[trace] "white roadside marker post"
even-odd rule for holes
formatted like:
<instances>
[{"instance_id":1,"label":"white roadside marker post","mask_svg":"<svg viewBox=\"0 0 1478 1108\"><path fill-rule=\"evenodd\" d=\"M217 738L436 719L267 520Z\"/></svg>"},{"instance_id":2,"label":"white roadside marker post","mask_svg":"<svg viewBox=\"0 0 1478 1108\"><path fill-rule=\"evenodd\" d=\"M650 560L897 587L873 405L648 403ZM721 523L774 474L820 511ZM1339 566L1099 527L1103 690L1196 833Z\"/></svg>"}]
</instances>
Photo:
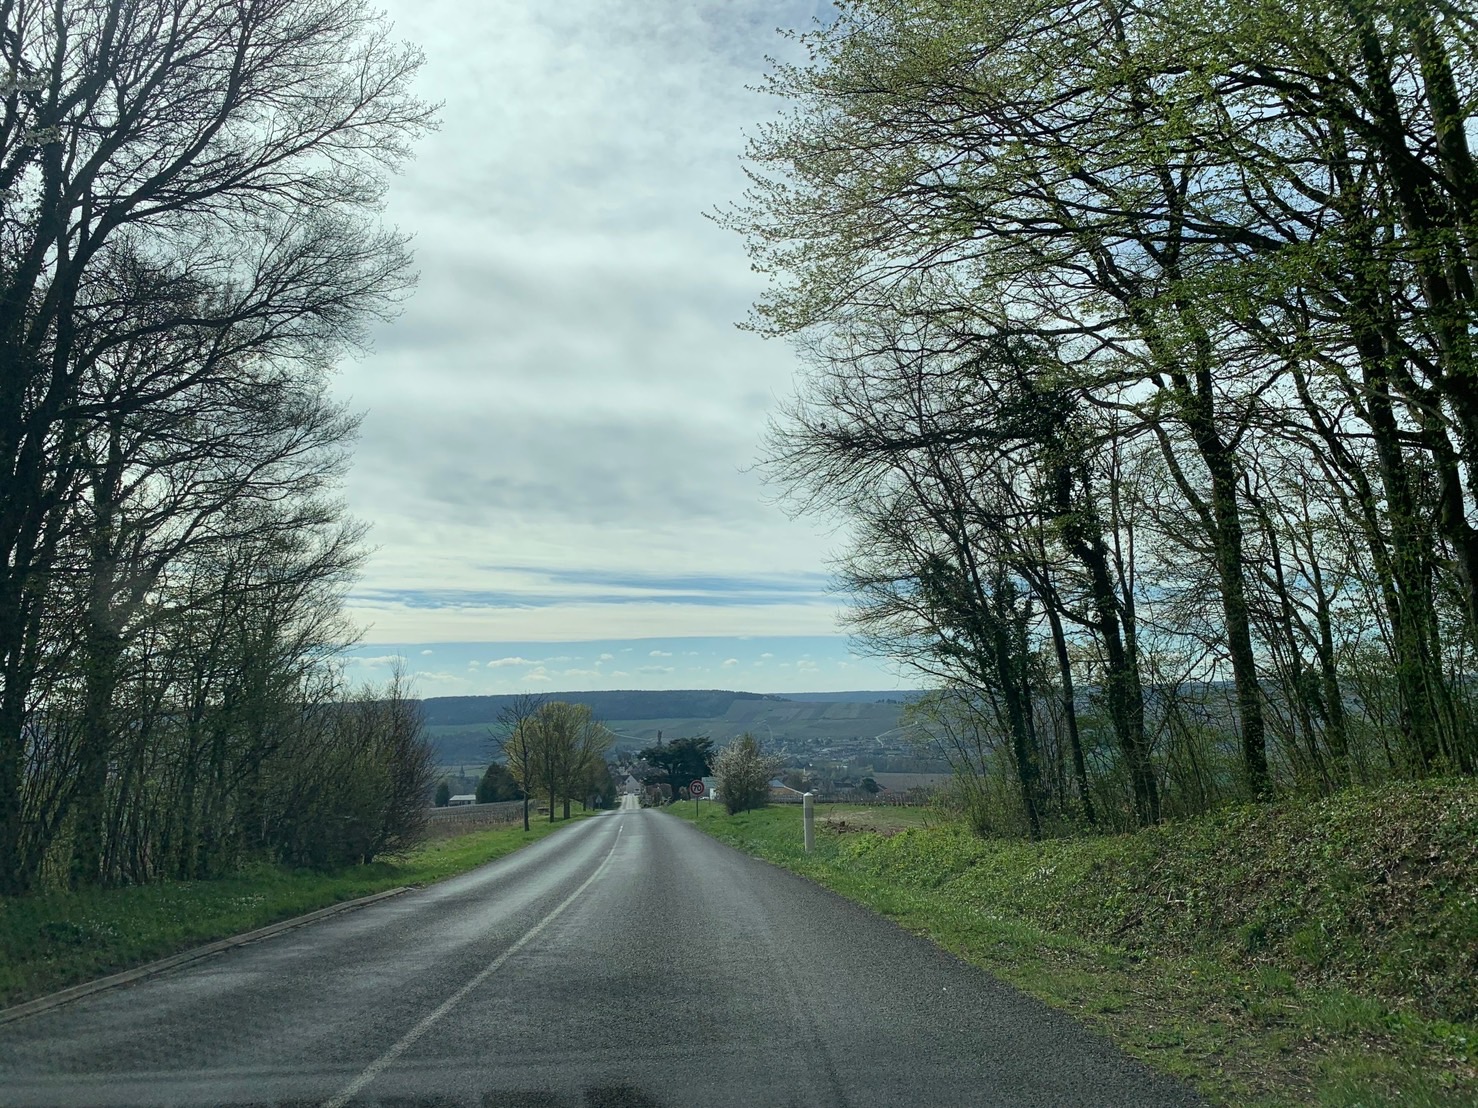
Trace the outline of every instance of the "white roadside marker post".
<instances>
[{"instance_id":1,"label":"white roadside marker post","mask_svg":"<svg viewBox=\"0 0 1478 1108\"><path fill-rule=\"evenodd\" d=\"M803 829L804 851L810 853L814 844L814 795L810 792L805 792L803 796Z\"/></svg>"}]
</instances>

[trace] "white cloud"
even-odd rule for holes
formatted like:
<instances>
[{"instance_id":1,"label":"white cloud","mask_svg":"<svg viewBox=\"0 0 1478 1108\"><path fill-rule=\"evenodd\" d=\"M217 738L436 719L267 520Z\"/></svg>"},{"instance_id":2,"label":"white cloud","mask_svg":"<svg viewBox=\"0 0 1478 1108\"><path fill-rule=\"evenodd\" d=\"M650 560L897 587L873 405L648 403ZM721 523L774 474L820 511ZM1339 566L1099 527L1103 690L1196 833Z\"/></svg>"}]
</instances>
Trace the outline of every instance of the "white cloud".
<instances>
[{"instance_id":1,"label":"white cloud","mask_svg":"<svg viewBox=\"0 0 1478 1108\"><path fill-rule=\"evenodd\" d=\"M710 636L617 641L605 640L564 641L542 650L527 641L469 643L441 642L432 643L398 642L390 649L357 648L345 658L345 665L363 681L382 681L387 669L375 667L376 663L403 663L411 681L427 696L521 692L535 688L555 693L618 688L737 688L760 693L812 692L835 688L895 689L912 679L882 662L845 662L845 639L833 635L814 638L739 639ZM487 668L486 659L521 658L526 665ZM612 655L612 663L580 663L579 658L599 658L602 654ZM619 668L614 661L624 650L633 656L630 664ZM571 659L570 664L555 664L546 656ZM434 659L421 655L422 647L434 648ZM761 650L770 658L757 658Z\"/></svg>"},{"instance_id":2,"label":"white cloud","mask_svg":"<svg viewBox=\"0 0 1478 1108\"><path fill-rule=\"evenodd\" d=\"M424 649L420 652L422 656L429 656L434 654L434 650L427 648L429 649Z\"/></svg>"},{"instance_id":3,"label":"white cloud","mask_svg":"<svg viewBox=\"0 0 1478 1108\"><path fill-rule=\"evenodd\" d=\"M649 651L649 656L655 658L664 658L673 656L671 651L655 650Z\"/></svg>"},{"instance_id":4,"label":"white cloud","mask_svg":"<svg viewBox=\"0 0 1478 1108\"><path fill-rule=\"evenodd\" d=\"M368 590L486 589L503 595L484 604L443 606L356 601L350 609L377 643L586 641L678 635L824 635L834 633L838 603L831 597L734 604L572 602L546 607L506 566L723 576L818 571L835 542L823 526L790 519L768 501L751 467L770 408L791 390L796 363L782 348L732 326L763 290L738 237L703 218L702 212L743 195L742 136L777 108L751 88L763 83L767 56L794 57L800 48L775 36L776 26L804 27L823 6L812 0L691 0L687 3L470 4L465 0L386 0L395 33L426 49L421 94L443 104L441 131L427 136L388 193L386 221L414 235L420 286L397 322L375 330L375 353L346 366L334 387L339 399L368 412L344 493L354 515L372 522L375 548L364 568ZM693 373L693 350L703 350L703 373Z\"/></svg>"},{"instance_id":5,"label":"white cloud","mask_svg":"<svg viewBox=\"0 0 1478 1108\"><path fill-rule=\"evenodd\" d=\"M505 668L529 665L539 665L539 661L518 656L511 656L490 660L485 663L485 667L491 669Z\"/></svg>"},{"instance_id":6,"label":"white cloud","mask_svg":"<svg viewBox=\"0 0 1478 1108\"><path fill-rule=\"evenodd\" d=\"M614 659L614 655L608 652L599 654L598 661L603 662L611 661Z\"/></svg>"}]
</instances>

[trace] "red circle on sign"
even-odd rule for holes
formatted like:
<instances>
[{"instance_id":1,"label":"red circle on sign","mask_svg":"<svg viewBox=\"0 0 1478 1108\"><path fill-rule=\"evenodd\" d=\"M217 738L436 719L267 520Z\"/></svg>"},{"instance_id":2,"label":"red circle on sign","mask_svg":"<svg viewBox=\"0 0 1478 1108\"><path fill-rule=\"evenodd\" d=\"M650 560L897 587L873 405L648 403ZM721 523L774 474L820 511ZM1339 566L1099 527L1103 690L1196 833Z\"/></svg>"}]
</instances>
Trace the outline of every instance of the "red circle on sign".
<instances>
[{"instance_id":1,"label":"red circle on sign","mask_svg":"<svg viewBox=\"0 0 1478 1108\"><path fill-rule=\"evenodd\" d=\"M690 795L694 797L701 797L705 794L706 786L702 780L694 780L689 787Z\"/></svg>"}]
</instances>

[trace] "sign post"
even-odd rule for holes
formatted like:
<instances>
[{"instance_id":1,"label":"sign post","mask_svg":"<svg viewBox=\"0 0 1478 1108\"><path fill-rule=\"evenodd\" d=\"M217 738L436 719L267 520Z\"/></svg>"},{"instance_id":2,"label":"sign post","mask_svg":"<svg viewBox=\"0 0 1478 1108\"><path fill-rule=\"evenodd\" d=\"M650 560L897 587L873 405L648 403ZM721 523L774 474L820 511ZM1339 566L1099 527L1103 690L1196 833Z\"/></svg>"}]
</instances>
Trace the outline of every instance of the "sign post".
<instances>
[{"instance_id":1,"label":"sign post","mask_svg":"<svg viewBox=\"0 0 1478 1108\"><path fill-rule=\"evenodd\" d=\"M804 851L808 853L812 851L814 843L814 795L809 791L803 794L803 839Z\"/></svg>"},{"instance_id":2,"label":"sign post","mask_svg":"<svg viewBox=\"0 0 1478 1108\"><path fill-rule=\"evenodd\" d=\"M698 800L706 793L706 787L704 783L701 779L695 779L689 786L689 791L695 802L695 823L698 818Z\"/></svg>"}]
</instances>

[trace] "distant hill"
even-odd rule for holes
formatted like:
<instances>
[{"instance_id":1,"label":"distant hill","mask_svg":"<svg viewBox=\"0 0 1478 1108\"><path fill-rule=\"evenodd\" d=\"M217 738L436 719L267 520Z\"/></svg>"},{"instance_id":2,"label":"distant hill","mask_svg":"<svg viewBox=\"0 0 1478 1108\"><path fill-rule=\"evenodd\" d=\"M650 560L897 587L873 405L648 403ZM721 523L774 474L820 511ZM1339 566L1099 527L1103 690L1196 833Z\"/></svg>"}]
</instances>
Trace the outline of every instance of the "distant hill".
<instances>
[{"instance_id":1,"label":"distant hill","mask_svg":"<svg viewBox=\"0 0 1478 1108\"><path fill-rule=\"evenodd\" d=\"M708 736L721 746L748 730L776 748L819 747L865 741L897 731L902 706L915 694L904 692L856 692L775 695L718 690L621 690L594 692L550 692L545 699L585 704L615 733L618 746L632 751L652 744L660 733L668 739L697 735ZM433 697L422 701L429 736L436 751L436 761L443 766L473 765L487 761L500 712L516 698L510 695Z\"/></svg>"},{"instance_id":2,"label":"distant hill","mask_svg":"<svg viewBox=\"0 0 1478 1108\"><path fill-rule=\"evenodd\" d=\"M906 704L924 694L921 690L857 691L811 693L784 693L784 699L803 702L854 703L858 702L875 703L893 703Z\"/></svg>"},{"instance_id":3,"label":"distant hill","mask_svg":"<svg viewBox=\"0 0 1478 1108\"><path fill-rule=\"evenodd\" d=\"M609 723L618 720L723 716L735 701L746 700L762 701L786 699L771 695L719 690L616 690L593 692L555 692L541 695L546 699L588 705L596 717ZM422 704L428 726L494 724L501 712L517 698L513 695L429 697Z\"/></svg>"}]
</instances>

